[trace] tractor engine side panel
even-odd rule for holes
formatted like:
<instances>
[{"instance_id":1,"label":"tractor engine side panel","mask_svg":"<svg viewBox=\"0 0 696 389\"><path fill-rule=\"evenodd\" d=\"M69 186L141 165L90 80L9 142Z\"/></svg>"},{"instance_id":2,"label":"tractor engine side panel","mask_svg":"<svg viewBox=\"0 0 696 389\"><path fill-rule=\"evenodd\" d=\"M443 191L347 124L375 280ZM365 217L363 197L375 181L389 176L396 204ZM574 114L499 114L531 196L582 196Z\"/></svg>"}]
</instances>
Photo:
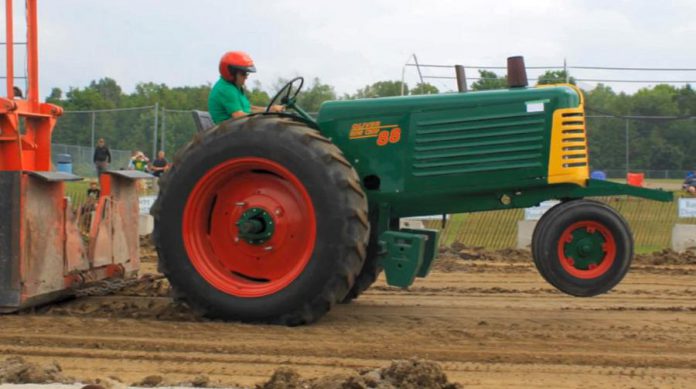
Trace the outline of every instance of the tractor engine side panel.
<instances>
[{"instance_id":1,"label":"tractor engine side panel","mask_svg":"<svg viewBox=\"0 0 696 389\"><path fill-rule=\"evenodd\" d=\"M570 87L560 87L526 88L478 92L341 101L325 103L320 110L318 121L321 131L340 147L358 172L371 204L388 204L393 215L402 217L442 213L462 212L472 208L467 199L474 195L498 196L507 192L515 193L530 188L549 186L549 162L554 112L560 109L581 107L580 95Z\"/></svg>"}]
</instances>

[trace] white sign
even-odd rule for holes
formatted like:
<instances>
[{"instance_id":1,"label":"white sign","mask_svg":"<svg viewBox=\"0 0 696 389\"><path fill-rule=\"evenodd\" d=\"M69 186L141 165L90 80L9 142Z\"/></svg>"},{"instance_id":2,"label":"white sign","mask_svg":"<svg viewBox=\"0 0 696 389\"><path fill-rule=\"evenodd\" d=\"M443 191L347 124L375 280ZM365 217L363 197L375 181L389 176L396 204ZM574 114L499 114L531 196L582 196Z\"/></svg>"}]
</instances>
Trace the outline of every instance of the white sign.
<instances>
[{"instance_id":1,"label":"white sign","mask_svg":"<svg viewBox=\"0 0 696 389\"><path fill-rule=\"evenodd\" d=\"M557 200L549 200L541 203L536 207L525 208L525 220L539 220L545 212L554 206L561 202Z\"/></svg>"},{"instance_id":2,"label":"white sign","mask_svg":"<svg viewBox=\"0 0 696 389\"><path fill-rule=\"evenodd\" d=\"M141 196L143 197L139 197L139 213L142 215L148 215L150 214L150 210L155 201L157 197L158 196Z\"/></svg>"},{"instance_id":3,"label":"white sign","mask_svg":"<svg viewBox=\"0 0 696 389\"><path fill-rule=\"evenodd\" d=\"M696 218L696 198L679 198L679 208L678 212L679 218Z\"/></svg>"}]
</instances>

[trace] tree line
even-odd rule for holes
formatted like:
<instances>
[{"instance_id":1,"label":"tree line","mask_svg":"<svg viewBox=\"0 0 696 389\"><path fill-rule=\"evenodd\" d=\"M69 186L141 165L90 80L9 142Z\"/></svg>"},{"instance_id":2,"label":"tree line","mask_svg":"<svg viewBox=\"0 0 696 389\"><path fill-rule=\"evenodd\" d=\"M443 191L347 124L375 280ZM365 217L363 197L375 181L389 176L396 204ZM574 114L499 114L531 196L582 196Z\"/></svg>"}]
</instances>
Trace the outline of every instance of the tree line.
<instances>
[{"instance_id":1,"label":"tree line","mask_svg":"<svg viewBox=\"0 0 696 389\"><path fill-rule=\"evenodd\" d=\"M628 120L629 156L631 170L651 169L660 170L674 169L693 170L696 166L696 126L692 116L696 116L696 92L688 85L679 87L663 84L641 89L634 94L618 93L601 83L594 88L585 91L588 135L590 142L591 169L623 169L626 161L626 124ZM54 87L46 101L63 107L67 112L58 122L53 138L54 143L91 145L91 130L94 123L96 137L105 137L112 148L132 150L138 149L151 150L154 122L154 109L149 109L115 112L100 112L94 115L69 113L75 111L119 109L158 105L169 110L158 116L160 131L164 120L166 144L169 151L176 150L190 140L195 130L190 110L207 110L207 98L212 85L174 87L150 82L138 84L132 93L125 93L114 79L103 78L81 88L71 88L66 92ZM419 83L410 88L399 81L386 80L367 85L351 94L338 95L334 87L314 77L298 96L298 104L309 112L317 112L322 102L329 100L382 97L406 95L435 94L445 92L428 83ZM266 106L272 94L286 82L279 78L269 90L257 81L248 85L247 92L252 105ZM471 85L472 91L506 88L506 77L490 71L480 70L478 80ZM548 71L538 78L538 84L550 84L568 81L574 84L575 80L563 71ZM635 118L635 116L651 116L660 118Z\"/></svg>"}]
</instances>

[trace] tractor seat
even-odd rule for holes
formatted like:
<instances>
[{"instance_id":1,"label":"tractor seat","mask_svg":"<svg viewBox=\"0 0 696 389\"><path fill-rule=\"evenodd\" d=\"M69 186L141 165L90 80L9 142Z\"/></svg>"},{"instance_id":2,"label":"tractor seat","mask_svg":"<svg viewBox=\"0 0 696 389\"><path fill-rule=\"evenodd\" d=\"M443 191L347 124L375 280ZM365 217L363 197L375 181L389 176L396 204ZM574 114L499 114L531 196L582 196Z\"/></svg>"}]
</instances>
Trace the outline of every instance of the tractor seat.
<instances>
[{"instance_id":1,"label":"tractor seat","mask_svg":"<svg viewBox=\"0 0 696 389\"><path fill-rule=\"evenodd\" d=\"M193 110L192 112L193 118L197 128L198 132L203 132L215 126L215 125L209 112L205 111Z\"/></svg>"}]
</instances>

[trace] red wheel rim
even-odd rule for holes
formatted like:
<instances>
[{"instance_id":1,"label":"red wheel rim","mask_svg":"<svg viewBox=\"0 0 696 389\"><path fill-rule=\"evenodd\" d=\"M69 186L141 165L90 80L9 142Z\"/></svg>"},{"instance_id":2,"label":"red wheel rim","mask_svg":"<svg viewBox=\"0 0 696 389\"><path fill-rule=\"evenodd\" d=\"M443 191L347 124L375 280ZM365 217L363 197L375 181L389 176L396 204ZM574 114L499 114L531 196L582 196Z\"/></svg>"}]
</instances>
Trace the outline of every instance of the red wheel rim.
<instances>
[{"instance_id":1,"label":"red wheel rim","mask_svg":"<svg viewBox=\"0 0 696 389\"><path fill-rule=\"evenodd\" d=\"M558 244L558 257L561 265L565 271L576 278L585 279L593 279L601 276L608 272L616 260L616 241L610 230L603 224L593 221L579 221L566 228L561 235Z\"/></svg>"},{"instance_id":2,"label":"red wheel rim","mask_svg":"<svg viewBox=\"0 0 696 389\"><path fill-rule=\"evenodd\" d=\"M222 292L239 297L260 297L275 293L285 288L301 274L311 257L314 248L316 235L316 221L314 208L309 194L298 178L287 169L274 161L261 158L240 158L229 160L208 171L197 183L189 195L184 211L183 224L183 242L190 261L200 275L210 284ZM244 212L251 208L263 209L269 215L274 225L272 236L261 244L254 244L239 238L240 230L237 224Z\"/></svg>"}]
</instances>

